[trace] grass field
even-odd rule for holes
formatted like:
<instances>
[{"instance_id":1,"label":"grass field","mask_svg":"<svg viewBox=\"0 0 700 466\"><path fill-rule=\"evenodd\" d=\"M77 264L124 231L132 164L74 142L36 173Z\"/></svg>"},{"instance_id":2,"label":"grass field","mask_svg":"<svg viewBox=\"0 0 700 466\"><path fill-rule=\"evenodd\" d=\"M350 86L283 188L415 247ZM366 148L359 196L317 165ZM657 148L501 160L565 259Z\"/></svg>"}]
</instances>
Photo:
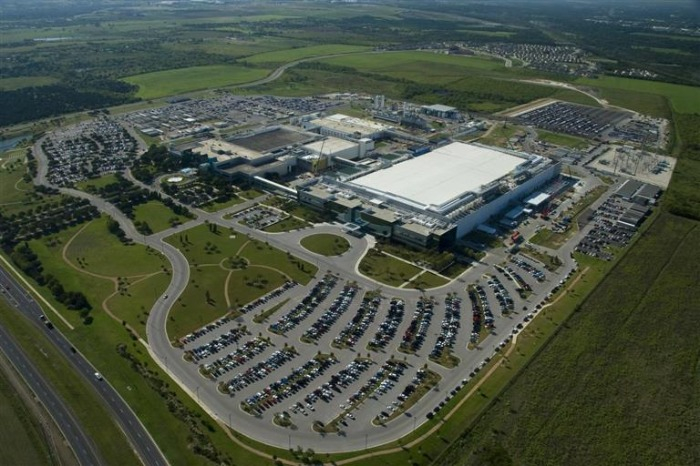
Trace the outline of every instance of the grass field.
<instances>
[{"instance_id":1,"label":"grass field","mask_svg":"<svg viewBox=\"0 0 700 466\"><path fill-rule=\"evenodd\" d=\"M387 285L398 287L421 271L418 267L378 252L374 249L370 249L360 262L359 269L365 275Z\"/></svg>"},{"instance_id":2,"label":"grass field","mask_svg":"<svg viewBox=\"0 0 700 466\"><path fill-rule=\"evenodd\" d=\"M0 437L3 445L2 454L2 462L9 465L51 465L49 453L42 429L37 419L24 402L17 394L14 388L7 379L4 371L0 369ZM3 301L0 306L6 306ZM5 355L0 355L3 360Z\"/></svg>"},{"instance_id":3,"label":"grass field","mask_svg":"<svg viewBox=\"0 0 700 466\"><path fill-rule=\"evenodd\" d=\"M180 224L185 222L189 219L176 214L168 207L161 202L156 200L152 200L134 207L134 222L139 221L147 223L155 234L156 233L170 228L174 225Z\"/></svg>"},{"instance_id":4,"label":"grass field","mask_svg":"<svg viewBox=\"0 0 700 466\"><path fill-rule=\"evenodd\" d=\"M700 88L675 84L644 80L605 76L597 79L581 78L576 81L577 83L599 88L603 91L603 96L614 104L624 105L615 101L616 96L615 91L630 92L662 96L668 98L674 111L681 113L695 113L700 107Z\"/></svg>"},{"instance_id":5,"label":"grass field","mask_svg":"<svg viewBox=\"0 0 700 466\"><path fill-rule=\"evenodd\" d=\"M75 184L75 188L84 191L90 192L104 187L110 184L116 183L118 182L117 178L115 174L108 174L98 178L85 180Z\"/></svg>"},{"instance_id":6,"label":"grass field","mask_svg":"<svg viewBox=\"0 0 700 466\"><path fill-rule=\"evenodd\" d=\"M339 256L346 252L350 247L349 242L344 238L340 236L332 234L316 234L305 237L301 240L301 245L308 250L317 254L328 256Z\"/></svg>"},{"instance_id":7,"label":"grass field","mask_svg":"<svg viewBox=\"0 0 700 466\"><path fill-rule=\"evenodd\" d=\"M33 191L31 183L27 183L22 179L27 170L23 164L24 156L18 154L17 150L3 154L3 161L0 165L0 208L7 212L16 208L26 208L28 204L32 202L32 198L30 195Z\"/></svg>"},{"instance_id":8,"label":"grass field","mask_svg":"<svg viewBox=\"0 0 700 466\"><path fill-rule=\"evenodd\" d=\"M700 421L700 400L697 373L697 338L694 330L700 325L700 302L695 298L700 252L695 246L700 238L698 223L663 213L606 279L563 327L560 332L508 389L496 398L493 405L436 464L508 464L516 459L519 464L696 464L700 456L694 428ZM634 461L629 456L629 451L634 451Z\"/></svg>"},{"instance_id":9,"label":"grass field","mask_svg":"<svg viewBox=\"0 0 700 466\"><path fill-rule=\"evenodd\" d=\"M339 44L324 44L305 47L301 47L268 52L250 56L245 59L246 62L257 64L268 63L286 63L301 59L317 56L367 51L371 47Z\"/></svg>"},{"instance_id":10,"label":"grass field","mask_svg":"<svg viewBox=\"0 0 700 466\"><path fill-rule=\"evenodd\" d=\"M589 146L589 142L585 139L574 136L538 129L537 131L538 139L552 144L563 146L575 149L582 149Z\"/></svg>"},{"instance_id":11,"label":"grass field","mask_svg":"<svg viewBox=\"0 0 700 466\"><path fill-rule=\"evenodd\" d=\"M292 230L307 228L311 226L309 223L292 216L291 216L281 221L264 228L264 231L271 233L285 232Z\"/></svg>"},{"instance_id":12,"label":"grass field","mask_svg":"<svg viewBox=\"0 0 700 466\"><path fill-rule=\"evenodd\" d=\"M28 87L32 87L49 85L58 82L58 79L48 76L24 76L26 77L6 78L0 79L0 91L10 91Z\"/></svg>"},{"instance_id":13,"label":"grass field","mask_svg":"<svg viewBox=\"0 0 700 466\"><path fill-rule=\"evenodd\" d=\"M201 207L203 211L210 212L216 212L223 209L237 205L244 202L244 199L239 197L235 197L225 202L213 202L208 204Z\"/></svg>"},{"instance_id":14,"label":"grass field","mask_svg":"<svg viewBox=\"0 0 700 466\"><path fill-rule=\"evenodd\" d=\"M233 65L211 65L162 71L126 77L125 81L140 86L137 96L146 99L150 99L207 89L224 87L254 81L267 75L269 71L262 69L249 68Z\"/></svg>"},{"instance_id":15,"label":"grass field","mask_svg":"<svg viewBox=\"0 0 700 466\"><path fill-rule=\"evenodd\" d=\"M425 289L436 288L444 285L448 283L448 280L429 271L424 271L423 273L411 281L405 288Z\"/></svg>"},{"instance_id":16,"label":"grass field","mask_svg":"<svg viewBox=\"0 0 700 466\"><path fill-rule=\"evenodd\" d=\"M181 250L191 265L190 283L171 311L167 326L168 333L172 339L176 339L224 315L231 309L235 309L280 286L288 277L302 284L308 283L318 270L315 266L298 259L262 242L254 240L232 230L219 227L215 229L207 225L200 225L184 232L167 238L168 242ZM245 269L229 269L229 258L245 258ZM228 290L225 284L228 278Z\"/></svg>"},{"instance_id":17,"label":"grass field","mask_svg":"<svg viewBox=\"0 0 700 466\"><path fill-rule=\"evenodd\" d=\"M148 274L160 271L162 267L170 268L169 264L160 253L137 244L126 246L107 230L107 217L103 216L85 225L84 229L77 234L66 250L66 256L70 262L87 272L113 277L127 277Z\"/></svg>"},{"instance_id":18,"label":"grass field","mask_svg":"<svg viewBox=\"0 0 700 466\"><path fill-rule=\"evenodd\" d=\"M483 137L479 138L478 142L482 144L499 147L508 147L509 143L509 139L517 135L524 135L525 133L523 128L517 125L502 123L495 123L493 128L488 131Z\"/></svg>"},{"instance_id":19,"label":"grass field","mask_svg":"<svg viewBox=\"0 0 700 466\"><path fill-rule=\"evenodd\" d=\"M445 84L463 78L468 71L480 72L505 70L503 61L499 59L473 56L457 56L413 51L411 52L402 52L374 54L355 54L346 56L323 59L322 62L351 67L363 72L377 73L393 77L414 80L418 82L430 82L436 84Z\"/></svg>"}]
</instances>

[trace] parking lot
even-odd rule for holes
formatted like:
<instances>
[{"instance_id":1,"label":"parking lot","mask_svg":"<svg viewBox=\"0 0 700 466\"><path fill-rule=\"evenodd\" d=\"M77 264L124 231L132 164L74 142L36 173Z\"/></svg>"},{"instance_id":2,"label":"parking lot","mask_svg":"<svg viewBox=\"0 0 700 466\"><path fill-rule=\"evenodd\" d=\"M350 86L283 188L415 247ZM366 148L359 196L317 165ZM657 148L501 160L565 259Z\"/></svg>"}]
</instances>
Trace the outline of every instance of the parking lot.
<instances>
[{"instance_id":1,"label":"parking lot","mask_svg":"<svg viewBox=\"0 0 700 466\"><path fill-rule=\"evenodd\" d=\"M279 222L289 217L289 214L280 210L266 206L258 205L237 213L233 217L237 222L248 227L260 230Z\"/></svg>"},{"instance_id":2,"label":"parking lot","mask_svg":"<svg viewBox=\"0 0 700 466\"><path fill-rule=\"evenodd\" d=\"M560 102L555 102L519 115L517 119L527 125L532 125L542 129L576 135L592 139L600 138L607 132L613 129L618 124L631 116L625 112Z\"/></svg>"},{"instance_id":3,"label":"parking lot","mask_svg":"<svg viewBox=\"0 0 700 466\"><path fill-rule=\"evenodd\" d=\"M536 310L534 304L542 299L558 278L522 256L512 256L510 260L487 268L475 282L460 285L461 292L451 292L433 298L408 296L401 298L399 290L392 291L393 296L362 286L331 273L321 275L306 286L290 283L273 292L273 301L256 303L262 311L281 296L290 300L264 323L255 324L248 313L237 319L220 319L183 339L183 351L192 371L196 371L202 383L215 385L220 397L228 397L231 409L252 423L283 419L285 425L321 434L358 435L377 425L390 425L418 410L425 413L419 422L435 415L486 363L491 356L469 347L484 339L497 339L501 343L519 329L517 322L530 319ZM428 389L455 378L444 394ZM455 368L440 363L451 357ZM271 428L286 429L276 421ZM527 300L521 297L522 290L527 290ZM473 312L463 312L466 304Z\"/></svg>"},{"instance_id":4,"label":"parking lot","mask_svg":"<svg viewBox=\"0 0 700 466\"><path fill-rule=\"evenodd\" d=\"M165 106L132 112L120 116L121 121L151 136L162 135L170 139L190 136L194 134L215 130L224 130L242 125L263 125L278 120L315 112L324 111L339 104L338 102L310 97L292 97L288 98L269 96L254 96L248 97L223 94L211 99L178 99Z\"/></svg>"},{"instance_id":5,"label":"parking lot","mask_svg":"<svg viewBox=\"0 0 700 466\"><path fill-rule=\"evenodd\" d=\"M49 182L58 186L67 186L91 178L96 178L105 174L122 171L131 165L137 153L138 145L135 139L116 121L106 116L81 123L67 129L54 131L42 142L42 148L48 160L49 166L47 177Z\"/></svg>"}]
</instances>

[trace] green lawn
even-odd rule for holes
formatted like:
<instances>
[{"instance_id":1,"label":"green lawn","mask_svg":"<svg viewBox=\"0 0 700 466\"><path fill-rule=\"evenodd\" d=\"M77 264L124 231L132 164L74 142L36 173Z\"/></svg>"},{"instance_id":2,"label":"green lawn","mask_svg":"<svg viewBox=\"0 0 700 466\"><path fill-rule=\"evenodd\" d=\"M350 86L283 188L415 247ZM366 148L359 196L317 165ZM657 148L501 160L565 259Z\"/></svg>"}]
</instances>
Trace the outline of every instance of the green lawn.
<instances>
[{"instance_id":1,"label":"green lawn","mask_svg":"<svg viewBox=\"0 0 700 466\"><path fill-rule=\"evenodd\" d=\"M288 278L284 275L278 272L262 267L250 266L244 270L232 272L229 282L228 288L232 306L236 308L240 307L269 292L281 286Z\"/></svg>"},{"instance_id":2,"label":"green lawn","mask_svg":"<svg viewBox=\"0 0 700 466\"><path fill-rule=\"evenodd\" d=\"M350 247L349 242L344 238L340 236L332 234L316 234L304 237L301 241L301 245L306 249L317 254L328 256L339 256L346 252Z\"/></svg>"},{"instance_id":3,"label":"green lawn","mask_svg":"<svg viewBox=\"0 0 700 466\"><path fill-rule=\"evenodd\" d=\"M205 89L225 87L257 80L267 75L268 71L263 69L249 68L237 65L211 65L177 69L149 73L126 77L125 81L140 86L137 96L146 99L150 99L179 94Z\"/></svg>"},{"instance_id":4,"label":"green lawn","mask_svg":"<svg viewBox=\"0 0 700 466\"><path fill-rule=\"evenodd\" d=\"M371 249L363 258L358 266L361 273L382 283L395 287L399 286L420 272L422 270L417 267L402 261L378 252L376 249Z\"/></svg>"},{"instance_id":5,"label":"green lawn","mask_svg":"<svg viewBox=\"0 0 700 466\"><path fill-rule=\"evenodd\" d=\"M286 63L301 59L317 56L366 51L371 47L339 44L325 44L323 45L317 45L273 51L250 56L245 59L246 62L258 64L265 63Z\"/></svg>"},{"instance_id":6,"label":"green lawn","mask_svg":"<svg viewBox=\"0 0 700 466\"><path fill-rule=\"evenodd\" d=\"M201 327L223 316L229 311L225 297L225 281L229 272L216 266L202 266L191 268L190 273L190 281L187 287L170 310L167 326L167 332L171 340L175 341L196 329Z\"/></svg>"},{"instance_id":7,"label":"green lawn","mask_svg":"<svg viewBox=\"0 0 700 466\"><path fill-rule=\"evenodd\" d=\"M110 184L116 183L118 182L117 178L115 174L107 174L98 178L85 180L75 184L75 188L80 190L89 192L93 192Z\"/></svg>"},{"instance_id":8,"label":"green lawn","mask_svg":"<svg viewBox=\"0 0 700 466\"><path fill-rule=\"evenodd\" d=\"M579 78L576 82L580 84L601 88L605 98L611 97L611 103L615 104L614 93L607 94L610 90L615 91L632 92L640 94L649 94L666 97L668 98L674 111L681 113L695 113L700 107L700 88L696 87L652 81L608 76L604 76L597 79Z\"/></svg>"},{"instance_id":9,"label":"green lawn","mask_svg":"<svg viewBox=\"0 0 700 466\"><path fill-rule=\"evenodd\" d=\"M306 284L314 277L318 268L314 265L304 261L260 241L252 240L242 251L241 256L247 259L251 265L260 265L270 267L280 271L299 283Z\"/></svg>"},{"instance_id":10,"label":"green lawn","mask_svg":"<svg viewBox=\"0 0 700 466\"><path fill-rule=\"evenodd\" d=\"M66 252L67 258L75 265L88 272L111 277L125 277L148 274L159 271L163 266L170 270L170 263L158 252L137 244L126 246L122 243L112 234L107 230L107 217L103 216L94 220L79 233L71 243Z\"/></svg>"},{"instance_id":11,"label":"green lawn","mask_svg":"<svg viewBox=\"0 0 700 466\"><path fill-rule=\"evenodd\" d=\"M249 240L247 236L232 229L228 229L217 226L216 231L206 223L189 229L184 232L173 235L164 240L180 249L187 258L191 265L202 264L217 264L223 260L230 257L234 257L238 252Z\"/></svg>"},{"instance_id":12,"label":"green lawn","mask_svg":"<svg viewBox=\"0 0 700 466\"><path fill-rule=\"evenodd\" d=\"M285 305L289 301L289 297L281 302L274 306L254 316L253 321L256 323L261 323L271 316Z\"/></svg>"},{"instance_id":13,"label":"green lawn","mask_svg":"<svg viewBox=\"0 0 700 466\"><path fill-rule=\"evenodd\" d=\"M405 288L425 289L436 288L446 284L450 281L429 271L425 271L420 275L411 281Z\"/></svg>"},{"instance_id":14,"label":"green lawn","mask_svg":"<svg viewBox=\"0 0 700 466\"><path fill-rule=\"evenodd\" d=\"M263 229L266 232L273 233L284 232L294 230L307 228L311 226L309 223L292 216L291 216L281 221L271 225Z\"/></svg>"},{"instance_id":15,"label":"green lawn","mask_svg":"<svg viewBox=\"0 0 700 466\"><path fill-rule=\"evenodd\" d=\"M442 464L508 464L516 458L519 464L630 464L629 452L634 451L634 462L641 464L695 464L700 456L693 426L700 422L700 389L697 375L697 339L694 331L700 324L700 302L695 298L697 270L700 252L695 246L700 238L699 223L663 213L600 286L561 329L559 333L505 392L496 395L492 406L478 422L472 425L437 463Z\"/></svg>"},{"instance_id":16,"label":"green lawn","mask_svg":"<svg viewBox=\"0 0 700 466\"><path fill-rule=\"evenodd\" d=\"M2 370L0 370L0 436L3 440L3 447L2 456L4 464L31 465L51 465L50 454L45 441L43 431L38 419L21 398L17 394ZM4 355L0 356L4 360Z\"/></svg>"},{"instance_id":17,"label":"green lawn","mask_svg":"<svg viewBox=\"0 0 700 466\"><path fill-rule=\"evenodd\" d=\"M171 311L167 330L172 339L176 339L222 316L229 311L245 304L281 285L288 277L302 284L308 283L317 271L317 267L262 242L251 239L230 229L203 224L165 239L180 250L187 258L191 266L190 283ZM226 302L225 285L229 270L221 267L228 267L228 259L238 256L247 260L246 269L232 272L229 284L229 303Z\"/></svg>"},{"instance_id":18,"label":"green lawn","mask_svg":"<svg viewBox=\"0 0 700 466\"><path fill-rule=\"evenodd\" d=\"M134 207L134 222L142 221L148 224L153 232L156 233L185 222L189 219L183 216L175 214L172 210L161 202L156 200L152 200Z\"/></svg>"},{"instance_id":19,"label":"green lawn","mask_svg":"<svg viewBox=\"0 0 700 466\"><path fill-rule=\"evenodd\" d=\"M2 155L0 166L0 208L5 209L12 206L7 204L11 204L17 207L25 208L32 200L30 195L33 191L32 183L26 183L23 179L26 169L22 162L24 157L13 150L14 155L10 155L10 151ZM6 162L5 168L1 166Z\"/></svg>"},{"instance_id":20,"label":"green lawn","mask_svg":"<svg viewBox=\"0 0 700 466\"><path fill-rule=\"evenodd\" d=\"M525 135L524 129L520 126L509 123L495 123L495 127L477 141L482 144L499 147L508 147L509 143L509 139L517 135Z\"/></svg>"},{"instance_id":21,"label":"green lawn","mask_svg":"<svg viewBox=\"0 0 700 466\"><path fill-rule=\"evenodd\" d=\"M200 208L207 212L216 212L223 209L237 205L246 201L240 197L235 197L225 202L213 202L205 205Z\"/></svg>"},{"instance_id":22,"label":"green lawn","mask_svg":"<svg viewBox=\"0 0 700 466\"><path fill-rule=\"evenodd\" d=\"M549 131L538 129L537 131L538 139L552 144L569 147L575 149L583 149L589 146L590 142L583 138L578 137L565 134L551 132Z\"/></svg>"},{"instance_id":23,"label":"green lawn","mask_svg":"<svg viewBox=\"0 0 700 466\"><path fill-rule=\"evenodd\" d=\"M170 273L160 273L141 280L129 280L125 282L128 286L108 300L106 304L112 313L118 318L125 321L134 328L143 339L147 341L146 326L146 322L152 306L167 288L172 278Z\"/></svg>"}]
</instances>

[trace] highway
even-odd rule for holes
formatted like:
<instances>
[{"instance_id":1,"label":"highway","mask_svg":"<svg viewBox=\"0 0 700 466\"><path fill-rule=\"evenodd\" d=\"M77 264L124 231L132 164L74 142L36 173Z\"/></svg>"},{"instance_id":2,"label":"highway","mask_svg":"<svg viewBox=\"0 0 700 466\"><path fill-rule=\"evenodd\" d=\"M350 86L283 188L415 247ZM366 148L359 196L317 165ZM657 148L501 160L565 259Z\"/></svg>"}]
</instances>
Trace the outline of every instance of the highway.
<instances>
[{"instance_id":1,"label":"highway","mask_svg":"<svg viewBox=\"0 0 700 466\"><path fill-rule=\"evenodd\" d=\"M30 320L48 339L71 364L74 368L96 391L129 441L137 455L145 465L152 466L167 465L168 463L156 444L134 413L107 380L97 380L94 375L96 370L81 353L75 350L71 344L57 328L50 329L38 318L44 312L34 300L5 269L0 267L0 286L5 297L16 310ZM80 428L63 422L74 419L69 415L63 414L59 411L53 412L52 406L63 406L59 398L35 369L31 380L43 384L43 392L50 393L59 403L45 404L73 447L80 462L85 465L104 464L96 456L91 443L84 444L77 440L75 444L68 434L68 428L72 432L80 432ZM7 340L1 338L3 350L15 364L5 348L16 348L16 345L5 344ZM24 368L32 366L26 359L20 371L23 375ZM13 358L21 353L18 351L12 351ZM92 457L84 457L89 453Z\"/></svg>"},{"instance_id":2,"label":"highway","mask_svg":"<svg viewBox=\"0 0 700 466\"><path fill-rule=\"evenodd\" d=\"M51 384L44 380L42 376L23 351L4 327L0 326L0 351L4 354L50 415L60 430L73 451L79 463L86 466L104 464L92 442L61 397L57 394Z\"/></svg>"}]
</instances>

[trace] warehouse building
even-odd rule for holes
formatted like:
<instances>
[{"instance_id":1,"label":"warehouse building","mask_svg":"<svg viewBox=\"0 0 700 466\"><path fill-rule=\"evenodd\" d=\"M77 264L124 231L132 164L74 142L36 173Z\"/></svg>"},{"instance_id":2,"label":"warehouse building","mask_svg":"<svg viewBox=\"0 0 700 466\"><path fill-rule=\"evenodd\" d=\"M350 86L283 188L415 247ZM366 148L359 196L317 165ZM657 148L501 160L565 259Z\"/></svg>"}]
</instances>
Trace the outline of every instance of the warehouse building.
<instances>
[{"instance_id":1,"label":"warehouse building","mask_svg":"<svg viewBox=\"0 0 700 466\"><path fill-rule=\"evenodd\" d=\"M479 145L455 142L428 153L346 181L323 178L319 183L298 189L299 201L314 207L335 212L342 221L355 223L371 233L418 247L427 247L450 244L516 203L559 174L561 165L543 157ZM354 202L352 206L336 205L339 198Z\"/></svg>"}]
</instances>

